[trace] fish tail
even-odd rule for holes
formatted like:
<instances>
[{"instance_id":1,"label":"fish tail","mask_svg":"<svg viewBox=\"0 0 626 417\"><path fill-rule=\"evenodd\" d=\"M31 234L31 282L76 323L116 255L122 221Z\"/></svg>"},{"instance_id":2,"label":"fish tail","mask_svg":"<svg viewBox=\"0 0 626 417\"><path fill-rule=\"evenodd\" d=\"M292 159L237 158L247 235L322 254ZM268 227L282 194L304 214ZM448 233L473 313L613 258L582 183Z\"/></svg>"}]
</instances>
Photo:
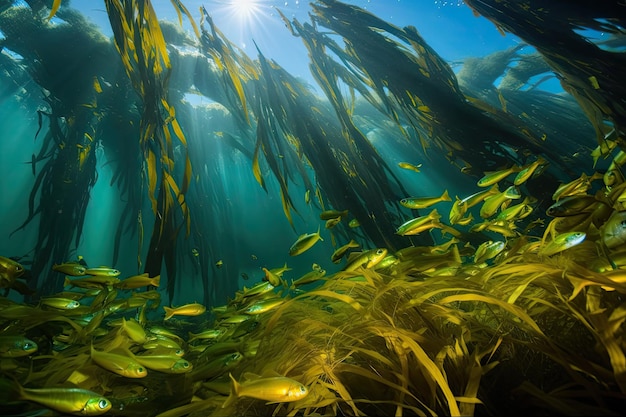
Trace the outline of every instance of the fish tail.
<instances>
[{"instance_id":1,"label":"fish tail","mask_svg":"<svg viewBox=\"0 0 626 417\"><path fill-rule=\"evenodd\" d=\"M447 188L442 195L441 197L442 201L452 201L448 193L448 192Z\"/></svg>"},{"instance_id":2,"label":"fish tail","mask_svg":"<svg viewBox=\"0 0 626 417\"><path fill-rule=\"evenodd\" d=\"M174 309L166 306L163 306L163 307L165 311L165 316L164 320L167 320L171 318L174 314Z\"/></svg>"},{"instance_id":3,"label":"fish tail","mask_svg":"<svg viewBox=\"0 0 626 417\"><path fill-rule=\"evenodd\" d=\"M223 404L222 403L222 408L225 408L235 402L239 395L239 391L240 385L234 378L230 372L229 376L231 380L231 387L230 394Z\"/></svg>"},{"instance_id":4,"label":"fish tail","mask_svg":"<svg viewBox=\"0 0 626 417\"><path fill-rule=\"evenodd\" d=\"M68 276L65 276L64 283L64 287L69 286L71 286L71 281Z\"/></svg>"},{"instance_id":5,"label":"fish tail","mask_svg":"<svg viewBox=\"0 0 626 417\"><path fill-rule=\"evenodd\" d=\"M160 275L158 275L152 278L152 284L150 284L156 287L159 287L160 283Z\"/></svg>"}]
</instances>

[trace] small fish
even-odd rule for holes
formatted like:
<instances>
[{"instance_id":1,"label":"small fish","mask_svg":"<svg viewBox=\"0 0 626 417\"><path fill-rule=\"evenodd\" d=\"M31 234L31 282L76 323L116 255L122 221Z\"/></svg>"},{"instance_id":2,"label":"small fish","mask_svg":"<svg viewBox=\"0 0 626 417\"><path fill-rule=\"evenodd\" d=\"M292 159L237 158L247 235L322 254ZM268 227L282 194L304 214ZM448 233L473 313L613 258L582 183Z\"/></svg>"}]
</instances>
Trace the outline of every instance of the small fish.
<instances>
[{"instance_id":1,"label":"small fish","mask_svg":"<svg viewBox=\"0 0 626 417\"><path fill-rule=\"evenodd\" d=\"M489 240L481 244L476 250L474 257L474 263L478 265L488 260L493 258L503 251L506 246L506 243L502 241L493 241Z\"/></svg>"},{"instance_id":2,"label":"small fish","mask_svg":"<svg viewBox=\"0 0 626 417\"><path fill-rule=\"evenodd\" d=\"M421 216L410 220L404 223L396 229L396 234L404 236L407 235L413 235L421 233L423 231L439 226L439 222L440 216L436 209L434 209L427 215Z\"/></svg>"},{"instance_id":3,"label":"small fish","mask_svg":"<svg viewBox=\"0 0 626 417\"><path fill-rule=\"evenodd\" d=\"M22 336L0 336L0 357L7 358L13 358L27 356L37 351L39 346L34 341Z\"/></svg>"},{"instance_id":4,"label":"small fish","mask_svg":"<svg viewBox=\"0 0 626 417\"><path fill-rule=\"evenodd\" d=\"M313 270L303 275L294 281L292 283L292 288L299 287L297 286L308 284L317 281L321 279L326 275L326 271L322 269L317 270Z\"/></svg>"},{"instance_id":5,"label":"small fish","mask_svg":"<svg viewBox=\"0 0 626 417\"><path fill-rule=\"evenodd\" d=\"M422 164L415 165L405 162L399 162L398 165L399 167L404 169L413 171L418 173L421 172L420 169L422 166Z\"/></svg>"},{"instance_id":6,"label":"small fish","mask_svg":"<svg viewBox=\"0 0 626 417\"><path fill-rule=\"evenodd\" d=\"M507 200L512 199L516 199L521 197L521 195L515 186L510 186L504 191L498 194L489 197L485 199L479 213L482 218L488 218L494 215L500 206Z\"/></svg>"},{"instance_id":7,"label":"small fish","mask_svg":"<svg viewBox=\"0 0 626 417\"><path fill-rule=\"evenodd\" d=\"M168 320L175 315L192 316L197 316L202 314L206 311L206 307L199 303L192 303L177 307L173 307L163 306L166 314L164 320Z\"/></svg>"},{"instance_id":8,"label":"small fish","mask_svg":"<svg viewBox=\"0 0 626 417\"><path fill-rule=\"evenodd\" d=\"M310 202L310 189L306 189L308 190L305 193L305 198L304 196L305 204L309 204Z\"/></svg>"},{"instance_id":9,"label":"small fish","mask_svg":"<svg viewBox=\"0 0 626 417\"><path fill-rule=\"evenodd\" d=\"M215 264L215 265L218 269L222 267L223 266L223 262L222 260L218 260Z\"/></svg>"},{"instance_id":10,"label":"small fish","mask_svg":"<svg viewBox=\"0 0 626 417\"><path fill-rule=\"evenodd\" d=\"M276 298L272 299L269 299L258 302L251 305L244 309L244 314L253 315L257 315L271 310L277 307L285 302L285 298Z\"/></svg>"},{"instance_id":11,"label":"small fish","mask_svg":"<svg viewBox=\"0 0 626 417\"><path fill-rule=\"evenodd\" d=\"M50 307L61 310L71 310L80 307L80 303L78 301L70 299L58 297L49 297L40 299L40 305L44 305Z\"/></svg>"},{"instance_id":12,"label":"small fish","mask_svg":"<svg viewBox=\"0 0 626 417\"><path fill-rule=\"evenodd\" d=\"M539 255L545 256L549 256L563 251L579 244L583 242L586 237L586 233L582 232L566 232L558 235L550 242L543 246L539 251Z\"/></svg>"},{"instance_id":13,"label":"small fish","mask_svg":"<svg viewBox=\"0 0 626 417\"><path fill-rule=\"evenodd\" d=\"M400 200L400 204L405 207L412 209L422 209L427 208L431 206L440 202L448 201L452 201L448 194L446 189L441 196L435 197L407 198Z\"/></svg>"},{"instance_id":14,"label":"small fish","mask_svg":"<svg viewBox=\"0 0 626 417\"><path fill-rule=\"evenodd\" d=\"M199 255L199 251L195 248L194 247L191 251L191 252L194 257L198 257Z\"/></svg>"},{"instance_id":15,"label":"small fish","mask_svg":"<svg viewBox=\"0 0 626 417\"><path fill-rule=\"evenodd\" d=\"M134 355L134 359L143 366L148 369L170 374L179 374L189 372L193 369L192 363L175 355Z\"/></svg>"},{"instance_id":16,"label":"small fish","mask_svg":"<svg viewBox=\"0 0 626 417\"><path fill-rule=\"evenodd\" d=\"M306 234L301 235L293 244L289 250L289 256L296 256L301 254L309 249L319 240L323 240L320 235L320 229L318 226L318 231L314 233Z\"/></svg>"},{"instance_id":17,"label":"small fish","mask_svg":"<svg viewBox=\"0 0 626 417\"><path fill-rule=\"evenodd\" d=\"M352 240L351 239L348 243L340 247L336 250L335 250L331 256L331 261L334 263L339 263L341 259L347 252L350 248L357 248L360 246L356 241Z\"/></svg>"},{"instance_id":18,"label":"small fish","mask_svg":"<svg viewBox=\"0 0 626 417\"><path fill-rule=\"evenodd\" d=\"M160 284L160 275L150 278L148 272L140 275L130 277L112 285L116 288L121 289L135 289L150 286L158 287Z\"/></svg>"},{"instance_id":19,"label":"small fish","mask_svg":"<svg viewBox=\"0 0 626 417\"><path fill-rule=\"evenodd\" d=\"M1 389L17 400L33 402L60 413L81 416L97 416L105 414L111 409L112 405L108 399L95 392L79 388L25 388L17 383L11 383L6 380L0 380Z\"/></svg>"},{"instance_id":20,"label":"small fish","mask_svg":"<svg viewBox=\"0 0 626 417\"><path fill-rule=\"evenodd\" d=\"M66 275L64 282L64 286L78 287L92 289L101 288L105 286L112 286L120 282L119 278L114 277L104 276L93 276L82 278L75 279L71 279Z\"/></svg>"},{"instance_id":21,"label":"small fish","mask_svg":"<svg viewBox=\"0 0 626 417\"><path fill-rule=\"evenodd\" d=\"M339 223L340 223L342 218L341 216L337 216L339 217L329 219L326 221L325 226L326 229L330 229L334 227Z\"/></svg>"},{"instance_id":22,"label":"small fish","mask_svg":"<svg viewBox=\"0 0 626 417\"><path fill-rule=\"evenodd\" d=\"M319 214L321 220L327 220L334 219L338 217L342 218L343 217L348 216L346 215L350 212L347 210L342 211L334 210L326 210Z\"/></svg>"},{"instance_id":23,"label":"small fish","mask_svg":"<svg viewBox=\"0 0 626 417\"><path fill-rule=\"evenodd\" d=\"M291 402L300 400L307 396L309 392L306 386L295 380L285 377L278 377L260 378L247 381L243 383L238 383L230 373L229 374L231 381L231 392L229 396L223 404L222 409L227 407L241 397L248 397L262 400L268 402Z\"/></svg>"},{"instance_id":24,"label":"small fish","mask_svg":"<svg viewBox=\"0 0 626 417\"><path fill-rule=\"evenodd\" d=\"M265 274L263 280L268 281L271 285L275 286L279 286L281 283L280 277L276 274L266 268L263 267L262 269L264 273Z\"/></svg>"},{"instance_id":25,"label":"small fish","mask_svg":"<svg viewBox=\"0 0 626 417\"><path fill-rule=\"evenodd\" d=\"M351 253L346 265L343 270L346 271L353 271L361 267L368 269L373 268L387 256L388 250L385 248L378 248L369 250L359 253Z\"/></svg>"},{"instance_id":26,"label":"small fish","mask_svg":"<svg viewBox=\"0 0 626 417\"><path fill-rule=\"evenodd\" d=\"M208 340L220 338L219 337L223 334L224 334L224 330L220 329L209 329L199 333L195 334L191 332L189 332L189 337L188 342L191 342L195 340L205 340L210 339Z\"/></svg>"},{"instance_id":27,"label":"small fish","mask_svg":"<svg viewBox=\"0 0 626 417\"><path fill-rule=\"evenodd\" d=\"M52 265L52 270L59 272L66 275L70 275L74 277L78 277L86 274L87 270L84 266L78 263L74 262L69 262L58 265L56 264Z\"/></svg>"},{"instance_id":28,"label":"small fish","mask_svg":"<svg viewBox=\"0 0 626 417\"><path fill-rule=\"evenodd\" d=\"M349 221L348 226L351 228L355 228L360 226L360 221L359 223L358 219L354 218Z\"/></svg>"},{"instance_id":29,"label":"small fish","mask_svg":"<svg viewBox=\"0 0 626 417\"><path fill-rule=\"evenodd\" d=\"M0 288L9 288L15 283L16 279L22 276L25 271L22 265L12 259L0 256Z\"/></svg>"},{"instance_id":30,"label":"small fish","mask_svg":"<svg viewBox=\"0 0 626 417\"><path fill-rule=\"evenodd\" d=\"M90 268L86 269L85 274L88 275L100 276L111 277L116 277L120 275L122 273L118 270L113 268L105 267L96 267L94 268Z\"/></svg>"},{"instance_id":31,"label":"small fish","mask_svg":"<svg viewBox=\"0 0 626 417\"><path fill-rule=\"evenodd\" d=\"M480 187L487 187L493 185L497 183L508 176L513 173L519 172L522 168L516 165L515 165L510 168L502 170L487 173L476 183Z\"/></svg>"},{"instance_id":32,"label":"small fish","mask_svg":"<svg viewBox=\"0 0 626 417\"><path fill-rule=\"evenodd\" d=\"M584 213L590 213L594 211L597 205L602 203L593 196L585 195L571 195L560 199L546 210L546 214L552 217L564 217L573 216Z\"/></svg>"},{"instance_id":33,"label":"small fish","mask_svg":"<svg viewBox=\"0 0 626 417\"><path fill-rule=\"evenodd\" d=\"M128 336L132 341L138 344L144 344L147 340L147 336L145 331L141 324L132 318L127 321L123 316L122 321L122 325L121 327Z\"/></svg>"},{"instance_id":34,"label":"small fish","mask_svg":"<svg viewBox=\"0 0 626 417\"><path fill-rule=\"evenodd\" d=\"M546 160L540 156L539 156L537 160L531 163L520 170L514 180L514 186L518 186L527 181L536 171L539 166L547 164Z\"/></svg>"},{"instance_id":35,"label":"small fish","mask_svg":"<svg viewBox=\"0 0 626 417\"><path fill-rule=\"evenodd\" d=\"M91 345L90 355L92 360L101 367L119 375L129 378L142 378L147 376L147 370L138 362L130 356L115 353L99 351L94 349L93 345Z\"/></svg>"},{"instance_id":36,"label":"small fish","mask_svg":"<svg viewBox=\"0 0 626 417\"><path fill-rule=\"evenodd\" d=\"M242 279L247 280L249 279L249 277L247 273L243 272L241 274Z\"/></svg>"},{"instance_id":37,"label":"small fish","mask_svg":"<svg viewBox=\"0 0 626 417\"><path fill-rule=\"evenodd\" d=\"M612 249L626 243L626 211L619 212L615 211L601 227L601 234L603 243L610 249Z\"/></svg>"}]
</instances>

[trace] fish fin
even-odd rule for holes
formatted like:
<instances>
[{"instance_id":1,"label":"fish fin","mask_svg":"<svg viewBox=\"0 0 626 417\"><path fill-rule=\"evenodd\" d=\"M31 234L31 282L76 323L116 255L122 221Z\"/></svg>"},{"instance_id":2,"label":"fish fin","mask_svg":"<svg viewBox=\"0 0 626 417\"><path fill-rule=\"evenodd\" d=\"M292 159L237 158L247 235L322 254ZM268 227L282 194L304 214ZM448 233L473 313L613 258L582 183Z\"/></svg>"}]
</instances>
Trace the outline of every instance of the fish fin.
<instances>
[{"instance_id":1,"label":"fish fin","mask_svg":"<svg viewBox=\"0 0 626 417\"><path fill-rule=\"evenodd\" d=\"M229 373L229 376L231 380L231 389L230 394L223 404L222 404L221 408L225 408L229 406L233 403L235 402L238 397L239 389L240 385L235 379L232 375L233 374Z\"/></svg>"},{"instance_id":2,"label":"fish fin","mask_svg":"<svg viewBox=\"0 0 626 417\"><path fill-rule=\"evenodd\" d=\"M163 307L165 311L165 316L164 320L167 320L171 318L174 314L174 309L166 306L163 306Z\"/></svg>"},{"instance_id":3,"label":"fish fin","mask_svg":"<svg viewBox=\"0 0 626 417\"><path fill-rule=\"evenodd\" d=\"M448 192L447 188L442 195L441 197L442 201L452 201L448 193Z\"/></svg>"},{"instance_id":4,"label":"fish fin","mask_svg":"<svg viewBox=\"0 0 626 417\"><path fill-rule=\"evenodd\" d=\"M160 275L158 275L152 278L152 285L156 287L159 287L160 283Z\"/></svg>"}]
</instances>

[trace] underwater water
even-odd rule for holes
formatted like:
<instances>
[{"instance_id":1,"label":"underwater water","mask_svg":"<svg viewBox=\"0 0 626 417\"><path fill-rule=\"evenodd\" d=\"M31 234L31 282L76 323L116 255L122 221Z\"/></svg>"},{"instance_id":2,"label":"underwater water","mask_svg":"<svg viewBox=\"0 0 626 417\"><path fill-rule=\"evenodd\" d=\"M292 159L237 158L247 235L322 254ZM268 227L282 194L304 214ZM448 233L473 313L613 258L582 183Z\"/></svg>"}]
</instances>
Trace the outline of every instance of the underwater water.
<instances>
[{"instance_id":1,"label":"underwater water","mask_svg":"<svg viewBox=\"0 0 626 417\"><path fill-rule=\"evenodd\" d=\"M575 7L555 1L287 1L11 0L0 2L0 210L0 405L3 415L107 415L128 416L621 415L626 393L625 319L626 207L623 140L626 121L624 5L587 2Z\"/></svg>"}]
</instances>

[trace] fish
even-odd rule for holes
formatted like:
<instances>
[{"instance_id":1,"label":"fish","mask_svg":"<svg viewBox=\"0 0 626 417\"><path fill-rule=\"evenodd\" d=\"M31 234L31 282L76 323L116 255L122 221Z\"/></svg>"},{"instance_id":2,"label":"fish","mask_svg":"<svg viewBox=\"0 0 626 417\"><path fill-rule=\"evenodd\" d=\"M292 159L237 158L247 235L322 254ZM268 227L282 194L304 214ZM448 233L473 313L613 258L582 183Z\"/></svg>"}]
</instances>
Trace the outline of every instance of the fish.
<instances>
[{"instance_id":1,"label":"fish","mask_svg":"<svg viewBox=\"0 0 626 417\"><path fill-rule=\"evenodd\" d=\"M192 303L177 307L173 307L163 306L166 314L164 320L168 320L175 315L192 316L197 316L202 314L206 311L206 307L199 303Z\"/></svg>"},{"instance_id":2,"label":"fish","mask_svg":"<svg viewBox=\"0 0 626 417\"><path fill-rule=\"evenodd\" d=\"M457 195L454 203L453 203L449 213L449 220L451 224L457 224L462 221L463 217L467 211L468 207L467 203L460 199Z\"/></svg>"},{"instance_id":3,"label":"fish","mask_svg":"<svg viewBox=\"0 0 626 417\"><path fill-rule=\"evenodd\" d=\"M78 301L66 298L58 297L49 297L40 299L40 305L43 305L61 310L69 310L78 308L81 304Z\"/></svg>"},{"instance_id":4,"label":"fish","mask_svg":"<svg viewBox=\"0 0 626 417\"><path fill-rule=\"evenodd\" d=\"M279 286L281 283L280 277L276 274L266 268L263 267L262 269L264 273L265 274L263 279L267 281L272 285L275 286Z\"/></svg>"},{"instance_id":5,"label":"fish","mask_svg":"<svg viewBox=\"0 0 626 417\"><path fill-rule=\"evenodd\" d=\"M596 208L597 205L602 203L593 196L587 195L571 195L560 199L552 205L546 210L546 214L552 217L564 217L573 216L584 213L592 213Z\"/></svg>"},{"instance_id":6,"label":"fish","mask_svg":"<svg viewBox=\"0 0 626 417\"><path fill-rule=\"evenodd\" d=\"M420 169L422 166L422 164L415 165L405 162L399 162L398 165L399 167L404 169L413 171L418 173L421 172Z\"/></svg>"},{"instance_id":7,"label":"fish","mask_svg":"<svg viewBox=\"0 0 626 417\"><path fill-rule=\"evenodd\" d=\"M193 366L190 362L175 355L133 355L134 359L143 366L151 370L157 371L170 374L179 374L192 371Z\"/></svg>"},{"instance_id":8,"label":"fish","mask_svg":"<svg viewBox=\"0 0 626 417\"><path fill-rule=\"evenodd\" d=\"M299 286L315 282L321 279L326 275L326 271L322 269L313 270L303 275L294 281L293 280L291 288L295 288Z\"/></svg>"},{"instance_id":9,"label":"fish","mask_svg":"<svg viewBox=\"0 0 626 417\"><path fill-rule=\"evenodd\" d=\"M489 197L485 199L479 213L482 218L488 218L494 215L500 206L507 200L520 198L521 196L519 192L515 186L510 186L504 191L498 194Z\"/></svg>"},{"instance_id":10,"label":"fish","mask_svg":"<svg viewBox=\"0 0 626 417\"><path fill-rule=\"evenodd\" d=\"M338 210L326 210L322 212L319 216L321 220L327 220L334 219L338 217L345 217L350 212L347 210L340 211Z\"/></svg>"},{"instance_id":11,"label":"fish","mask_svg":"<svg viewBox=\"0 0 626 417\"><path fill-rule=\"evenodd\" d=\"M0 256L0 288L10 288L15 283L16 279L22 276L25 271L23 266L17 262L12 259Z\"/></svg>"},{"instance_id":12,"label":"fish","mask_svg":"<svg viewBox=\"0 0 626 417\"><path fill-rule=\"evenodd\" d=\"M348 259L347 264L343 269L345 271L353 271L360 267L363 267L367 269L373 268L387 256L388 250L385 248L377 248L358 253L352 253Z\"/></svg>"},{"instance_id":13,"label":"fish","mask_svg":"<svg viewBox=\"0 0 626 417\"><path fill-rule=\"evenodd\" d=\"M51 268L55 271L60 272L66 275L75 276L82 276L86 274L86 268L82 265L78 263L72 262L60 264L54 264Z\"/></svg>"},{"instance_id":14,"label":"fish","mask_svg":"<svg viewBox=\"0 0 626 417\"><path fill-rule=\"evenodd\" d=\"M33 341L23 336L18 335L14 336L2 335L4 336L0 336L0 357L5 358L13 358L27 356L38 351L38 345Z\"/></svg>"},{"instance_id":15,"label":"fish","mask_svg":"<svg viewBox=\"0 0 626 417\"><path fill-rule=\"evenodd\" d=\"M97 267L93 268L87 268L85 272L86 275L90 275L108 277L116 277L120 275L122 273L118 270L113 268L105 267Z\"/></svg>"},{"instance_id":16,"label":"fish","mask_svg":"<svg viewBox=\"0 0 626 417\"><path fill-rule=\"evenodd\" d=\"M413 235L418 234L424 231L434 227L438 227L439 223L440 216L436 209L434 209L427 215L421 216L407 221L397 228L396 234L404 236L407 235Z\"/></svg>"},{"instance_id":17,"label":"fish","mask_svg":"<svg viewBox=\"0 0 626 417\"><path fill-rule=\"evenodd\" d=\"M510 168L492 172L486 172L485 175L476 183L480 187L487 187L495 184L502 180L508 176L513 173L519 172L522 168L516 165L510 167Z\"/></svg>"},{"instance_id":18,"label":"fish","mask_svg":"<svg viewBox=\"0 0 626 417\"><path fill-rule=\"evenodd\" d=\"M189 335L188 342L189 343L195 340L217 339L218 338L223 334L224 334L224 330L220 329L209 329L199 333L195 334L189 331Z\"/></svg>"},{"instance_id":19,"label":"fish","mask_svg":"<svg viewBox=\"0 0 626 417\"><path fill-rule=\"evenodd\" d=\"M121 281L117 277L104 276L92 276L84 278L71 279L66 275L64 282L64 286L69 286L74 287L100 289L105 286L111 286Z\"/></svg>"},{"instance_id":20,"label":"fish","mask_svg":"<svg viewBox=\"0 0 626 417\"><path fill-rule=\"evenodd\" d=\"M144 273L144 274L133 276L120 281L120 282L113 284L113 287L120 289L135 289L150 286L158 287L160 284L160 275L150 278L148 273Z\"/></svg>"},{"instance_id":21,"label":"fish","mask_svg":"<svg viewBox=\"0 0 626 417\"><path fill-rule=\"evenodd\" d=\"M269 403L288 402L298 401L306 397L309 392L308 388L296 380L286 377L273 377L253 379L242 383L237 382L230 372L229 375L231 382L231 391L229 396L222 405L223 409L234 403L239 397L248 397L262 400Z\"/></svg>"},{"instance_id":22,"label":"fish","mask_svg":"<svg viewBox=\"0 0 626 417\"><path fill-rule=\"evenodd\" d=\"M546 160L540 156L537 159L537 160L522 168L517 174L513 182L515 186L519 186L528 180L536 171L539 166L547 164Z\"/></svg>"},{"instance_id":23,"label":"fish","mask_svg":"<svg viewBox=\"0 0 626 417\"><path fill-rule=\"evenodd\" d=\"M563 251L579 244L583 242L586 237L586 233L582 232L575 231L571 232L562 233L558 235L550 242L546 244L538 250L539 255L544 256L550 256Z\"/></svg>"},{"instance_id":24,"label":"fish","mask_svg":"<svg viewBox=\"0 0 626 417\"><path fill-rule=\"evenodd\" d=\"M222 260L218 260L215 264L215 265L218 269L222 267L223 266L223 262Z\"/></svg>"},{"instance_id":25,"label":"fish","mask_svg":"<svg viewBox=\"0 0 626 417\"><path fill-rule=\"evenodd\" d=\"M422 209L427 208L437 203L442 202L452 201L446 189L441 196L435 197L423 197L405 198L400 200L400 204L405 207L412 209Z\"/></svg>"},{"instance_id":26,"label":"fish","mask_svg":"<svg viewBox=\"0 0 626 417\"><path fill-rule=\"evenodd\" d=\"M78 388L25 388L16 382L11 383L3 378L0 383L0 386L3 391L8 392L10 396L18 400L33 402L60 413L81 416L97 416L105 414L111 409L112 405L110 401L105 397L95 392L89 390Z\"/></svg>"},{"instance_id":27,"label":"fish","mask_svg":"<svg viewBox=\"0 0 626 417\"><path fill-rule=\"evenodd\" d=\"M274 298L272 299L264 300L253 304L244 309L243 312L244 314L253 315L257 315L271 310L277 307L285 302L285 298Z\"/></svg>"},{"instance_id":28,"label":"fish","mask_svg":"<svg viewBox=\"0 0 626 417\"><path fill-rule=\"evenodd\" d=\"M474 257L474 264L478 265L488 260L493 258L503 251L506 246L506 243L502 241L493 241L489 240L481 244L476 250Z\"/></svg>"},{"instance_id":29,"label":"fish","mask_svg":"<svg viewBox=\"0 0 626 417\"><path fill-rule=\"evenodd\" d=\"M462 199L460 204L465 204L467 209L468 209L482 202L487 198L491 196L499 194L500 192L498 185L494 184L492 187L486 190L475 193L469 196Z\"/></svg>"},{"instance_id":30,"label":"fish","mask_svg":"<svg viewBox=\"0 0 626 417\"><path fill-rule=\"evenodd\" d=\"M349 221L348 226L351 228L355 228L360 226L360 222L355 218L354 218Z\"/></svg>"},{"instance_id":31,"label":"fish","mask_svg":"<svg viewBox=\"0 0 626 417\"><path fill-rule=\"evenodd\" d=\"M302 234L293 244L289 250L289 256L296 256L301 254L309 249L319 240L323 240L320 235L320 229L318 226L318 231L314 233L306 234Z\"/></svg>"},{"instance_id":32,"label":"fish","mask_svg":"<svg viewBox=\"0 0 626 417\"><path fill-rule=\"evenodd\" d=\"M326 221L325 226L326 229L330 229L334 227L339 223L340 223L342 218L341 216L337 216L339 217L329 219Z\"/></svg>"},{"instance_id":33,"label":"fish","mask_svg":"<svg viewBox=\"0 0 626 417\"><path fill-rule=\"evenodd\" d=\"M94 349L93 345L91 345L90 354L91 358L96 364L105 369L122 376L129 378L142 378L147 376L147 369L130 356L115 353L99 351Z\"/></svg>"},{"instance_id":34,"label":"fish","mask_svg":"<svg viewBox=\"0 0 626 417\"><path fill-rule=\"evenodd\" d=\"M138 344L142 344L147 341L147 337L146 333L144 329L139 322L133 319L126 320L123 316L122 321L122 325L121 327L128 336L132 341Z\"/></svg>"},{"instance_id":35,"label":"fish","mask_svg":"<svg viewBox=\"0 0 626 417\"><path fill-rule=\"evenodd\" d=\"M336 250L335 250L331 256L331 261L334 263L339 263L341 259L347 252L350 248L357 248L360 246L356 241L352 240L351 239L348 243L340 247Z\"/></svg>"},{"instance_id":36,"label":"fish","mask_svg":"<svg viewBox=\"0 0 626 417\"><path fill-rule=\"evenodd\" d=\"M604 224L600 229L602 241L606 246L607 248L612 249L626 243L626 211L619 212L615 211Z\"/></svg>"}]
</instances>

